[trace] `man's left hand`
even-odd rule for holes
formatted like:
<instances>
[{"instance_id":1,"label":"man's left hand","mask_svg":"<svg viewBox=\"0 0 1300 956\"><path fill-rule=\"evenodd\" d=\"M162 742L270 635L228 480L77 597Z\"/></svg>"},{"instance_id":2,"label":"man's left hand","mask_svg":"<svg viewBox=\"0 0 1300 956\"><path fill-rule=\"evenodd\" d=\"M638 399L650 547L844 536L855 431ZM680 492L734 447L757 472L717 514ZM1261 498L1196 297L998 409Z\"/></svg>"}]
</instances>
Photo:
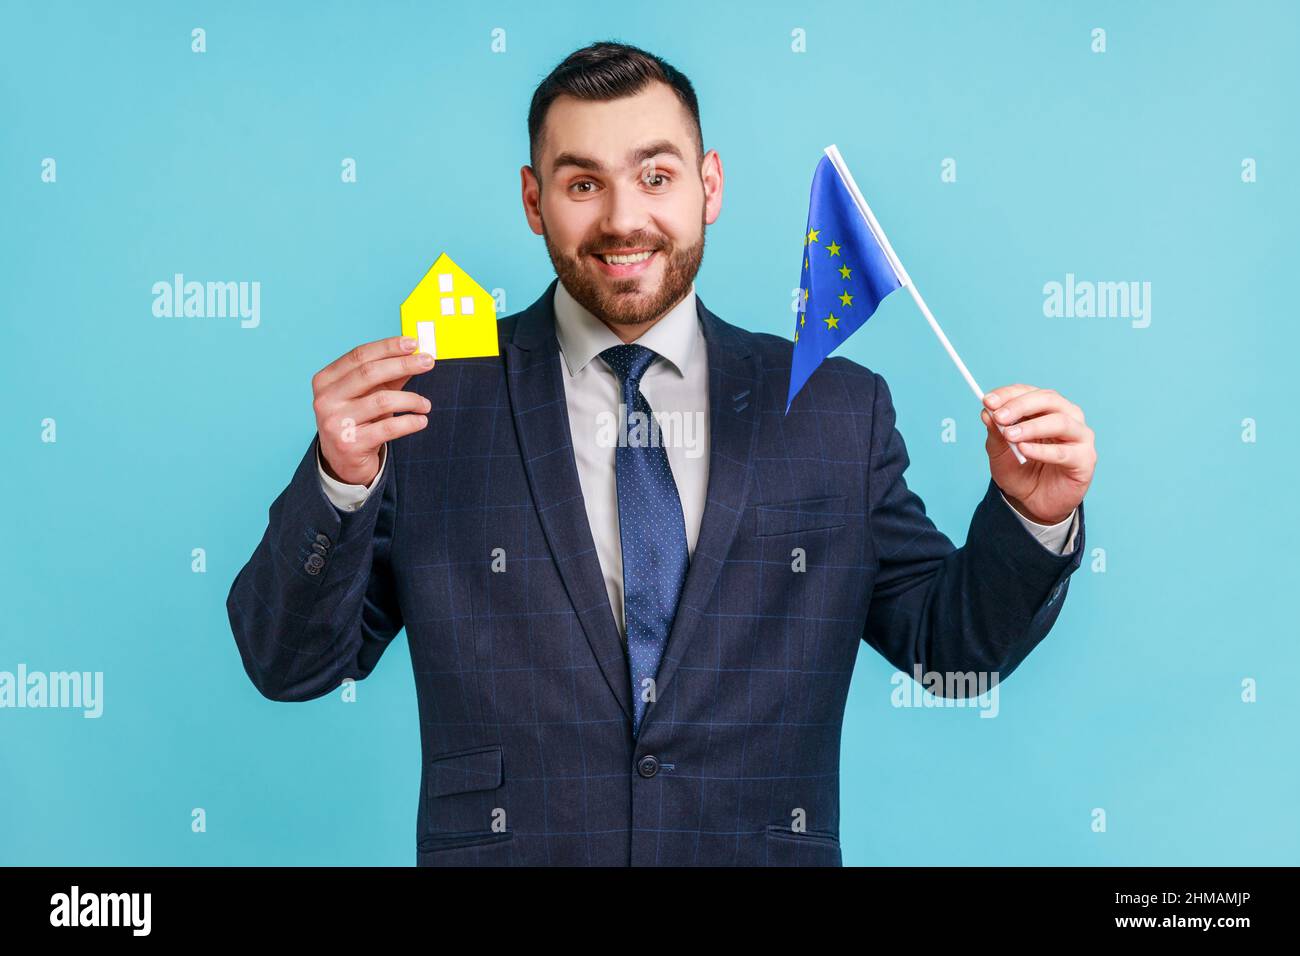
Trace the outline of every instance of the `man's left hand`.
<instances>
[{"instance_id":1,"label":"man's left hand","mask_svg":"<svg viewBox=\"0 0 1300 956\"><path fill-rule=\"evenodd\" d=\"M981 418L987 430L986 446L992 478L1016 510L1031 520L1044 525L1056 524L1069 517L1083 499L1092 480L1097 459L1093 430L1086 425L1083 410L1055 391L1022 384L1003 386L985 395ZM1015 442L1028 462L1021 465L1007 443ZM997 425L1007 426L1005 434L999 432Z\"/></svg>"}]
</instances>

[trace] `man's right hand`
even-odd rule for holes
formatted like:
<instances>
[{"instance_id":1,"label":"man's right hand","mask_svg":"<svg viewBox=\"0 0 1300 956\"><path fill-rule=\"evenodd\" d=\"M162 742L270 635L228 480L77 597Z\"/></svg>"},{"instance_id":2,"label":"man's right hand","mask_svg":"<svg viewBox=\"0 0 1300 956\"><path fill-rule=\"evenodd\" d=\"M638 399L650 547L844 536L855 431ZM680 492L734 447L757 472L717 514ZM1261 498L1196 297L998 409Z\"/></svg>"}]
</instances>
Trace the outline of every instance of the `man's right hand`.
<instances>
[{"instance_id":1,"label":"man's right hand","mask_svg":"<svg viewBox=\"0 0 1300 956\"><path fill-rule=\"evenodd\" d=\"M414 339L395 336L360 345L316 373L312 378L313 401L324 468L333 478L348 484L370 485L380 468L379 450L387 441L424 429L432 403L419 394L401 390L413 375L429 371L435 363L428 353L412 353L418 343Z\"/></svg>"}]
</instances>

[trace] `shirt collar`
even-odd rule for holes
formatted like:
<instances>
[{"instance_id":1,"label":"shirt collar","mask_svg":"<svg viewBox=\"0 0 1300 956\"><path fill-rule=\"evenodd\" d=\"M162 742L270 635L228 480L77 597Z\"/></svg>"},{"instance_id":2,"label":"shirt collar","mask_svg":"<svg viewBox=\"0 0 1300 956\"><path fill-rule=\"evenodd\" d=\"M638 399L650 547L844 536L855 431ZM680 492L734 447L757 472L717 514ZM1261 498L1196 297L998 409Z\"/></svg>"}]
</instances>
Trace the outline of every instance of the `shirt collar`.
<instances>
[{"instance_id":1,"label":"shirt collar","mask_svg":"<svg viewBox=\"0 0 1300 956\"><path fill-rule=\"evenodd\" d=\"M556 335L570 375L576 375L604 350L612 346L623 344L616 334L574 298L561 281L557 281L553 304L556 320ZM693 281L691 287L682 300L634 341L666 359L683 377L696 351L696 340L701 334L697 311L695 285Z\"/></svg>"}]
</instances>

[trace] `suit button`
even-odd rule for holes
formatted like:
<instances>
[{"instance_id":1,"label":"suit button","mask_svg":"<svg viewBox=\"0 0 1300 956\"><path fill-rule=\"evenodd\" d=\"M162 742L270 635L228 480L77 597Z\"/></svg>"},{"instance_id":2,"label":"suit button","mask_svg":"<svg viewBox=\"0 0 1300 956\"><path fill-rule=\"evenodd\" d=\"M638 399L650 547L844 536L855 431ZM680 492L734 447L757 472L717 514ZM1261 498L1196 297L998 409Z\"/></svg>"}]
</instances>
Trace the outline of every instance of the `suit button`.
<instances>
[{"instance_id":1,"label":"suit button","mask_svg":"<svg viewBox=\"0 0 1300 956\"><path fill-rule=\"evenodd\" d=\"M331 544L329 537L322 533L318 533L315 537L315 542L328 550Z\"/></svg>"},{"instance_id":2,"label":"suit button","mask_svg":"<svg viewBox=\"0 0 1300 956\"><path fill-rule=\"evenodd\" d=\"M318 554L314 553L309 555L305 563L304 567L308 574L314 575L318 574L325 564L325 560Z\"/></svg>"},{"instance_id":3,"label":"suit button","mask_svg":"<svg viewBox=\"0 0 1300 956\"><path fill-rule=\"evenodd\" d=\"M639 774L643 777L648 778L652 777L658 772L660 765L659 759L652 755L645 755L639 761L637 767Z\"/></svg>"},{"instance_id":4,"label":"suit button","mask_svg":"<svg viewBox=\"0 0 1300 956\"><path fill-rule=\"evenodd\" d=\"M314 552L323 556L327 553L328 547L317 542L314 542L311 547Z\"/></svg>"}]
</instances>

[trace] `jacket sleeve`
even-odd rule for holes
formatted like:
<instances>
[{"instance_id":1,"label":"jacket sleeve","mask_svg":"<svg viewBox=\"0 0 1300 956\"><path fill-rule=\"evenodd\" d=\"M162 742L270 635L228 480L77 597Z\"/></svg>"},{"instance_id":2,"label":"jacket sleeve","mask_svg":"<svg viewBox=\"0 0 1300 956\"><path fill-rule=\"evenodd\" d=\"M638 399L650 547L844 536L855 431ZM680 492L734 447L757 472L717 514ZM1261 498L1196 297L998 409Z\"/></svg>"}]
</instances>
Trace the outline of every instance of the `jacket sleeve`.
<instances>
[{"instance_id":1,"label":"jacket sleeve","mask_svg":"<svg viewBox=\"0 0 1300 956\"><path fill-rule=\"evenodd\" d=\"M365 679L402 626L391 562L397 488L395 462L388 460L378 483L360 508L347 513L333 506L321 486L315 435L289 484L270 506L268 525L252 556L233 581L225 606L246 673L261 694L276 701L303 701L323 696L340 685L345 678Z\"/></svg>"},{"instance_id":2,"label":"jacket sleeve","mask_svg":"<svg viewBox=\"0 0 1300 956\"><path fill-rule=\"evenodd\" d=\"M1085 546L1084 507L1080 503L1073 550L1059 555L1047 550L1011 512L992 478L972 517L965 544L959 549L931 521L920 498L907 487L904 474L910 462L896 419L890 391L883 377L875 373L867 505L868 525L877 565L863 639L897 668L913 676L934 672L943 675L984 674L989 688L1007 677L1048 633L1059 614L1072 572L1079 567ZM944 687L961 687L961 680L944 680Z\"/></svg>"}]
</instances>

